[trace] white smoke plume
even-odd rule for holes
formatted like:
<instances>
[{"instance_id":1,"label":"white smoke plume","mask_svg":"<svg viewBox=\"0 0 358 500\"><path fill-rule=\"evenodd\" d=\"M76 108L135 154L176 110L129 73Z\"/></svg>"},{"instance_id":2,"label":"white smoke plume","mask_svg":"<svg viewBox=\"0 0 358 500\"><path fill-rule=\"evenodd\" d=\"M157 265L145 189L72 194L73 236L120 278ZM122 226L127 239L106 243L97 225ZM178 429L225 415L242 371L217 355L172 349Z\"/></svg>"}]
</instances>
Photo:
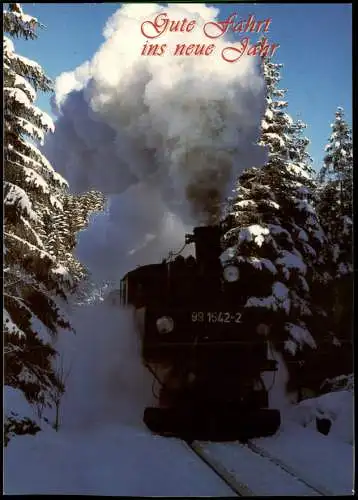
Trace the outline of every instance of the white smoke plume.
<instances>
[{"instance_id":1,"label":"white smoke plume","mask_svg":"<svg viewBox=\"0 0 358 500\"><path fill-rule=\"evenodd\" d=\"M105 425L123 425L145 430L142 420L144 407L157 404L152 392L152 377L141 362L139 336L135 334L131 311L112 306L105 302L95 304L73 307L71 311L71 321L76 331L76 336L64 331L58 338L56 348L60 354L58 362L65 376L66 392L61 402L60 415L60 425L63 430L80 429L85 431L89 429L105 430Z\"/></svg>"},{"instance_id":2,"label":"white smoke plume","mask_svg":"<svg viewBox=\"0 0 358 500\"><path fill-rule=\"evenodd\" d=\"M70 73L64 73L56 81L57 120L55 133L45 144L46 153L55 168L68 179L73 193L97 188L109 197L108 211L94 217L89 229L79 235L78 256L99 280L113 279L136 265L156 261L182 245L185 233L195 225L215 222L220 212L220 204L231 189L233 180L245 167L264 165L266 157L264 149L255 145L264 108L264 82L259 70L257 58L243 55L237 63L227 63L219 55L223 47L233 43L220 38L213 41L204 36L202 29L203 23L219 15L218 9L200 4L172 4L166 7L154 4L125 4L108 20L103 33L105 41L93 58ZM170 20L196 19L197 27L190 33L167 33L150 42L169 45L164 56L142 56L141 51L146 40L140 30L142 21L153 20L159 12L166 12ZM173 56L176 43L215 43L216 47L211 56Z\"/></svg>"}]
</instances>

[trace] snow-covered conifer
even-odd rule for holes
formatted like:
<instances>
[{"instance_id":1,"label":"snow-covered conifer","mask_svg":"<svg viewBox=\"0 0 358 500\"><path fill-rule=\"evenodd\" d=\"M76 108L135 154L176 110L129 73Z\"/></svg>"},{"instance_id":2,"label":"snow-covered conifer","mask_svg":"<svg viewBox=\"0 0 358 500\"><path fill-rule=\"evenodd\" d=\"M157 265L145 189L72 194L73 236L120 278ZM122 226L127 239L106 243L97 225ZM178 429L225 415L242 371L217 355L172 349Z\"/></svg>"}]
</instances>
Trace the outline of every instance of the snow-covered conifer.
<instances>
[{"instance_id":1,"label":"snow-covered conifer","mask_svg":"<svg viewBox=\"0 0 358 500\"><path fill-rule=\"evenodd\" d=\"M322 223L332 246L332 260L336 266L335 275L338 277L352 272L352 210L353 186L353 154L352 133L344 118L344 110L338 106L335 117L335 121L331 124L332 132L325 150L324 164L319 175L320 184L319 191L319 202L318 209Z\"/></svg>"},{"instance_id":2,"label":"snow-covered conifer","mask_svg":"<svg viewBox=\"0 0 358 500\"><path fill-rule=\"evenodd\" d=\"M53 212L46 217L46 234L44 238L46 247L49 253L55 257L62 265L68 269L76 287L83 278L87 277L87 270L75 257L73 251L76 245L76 239L77 233L87 227L90 215L94 212L102 211L104 208L105 199L102 193L95 191L90 191L80 195L74 195L66 192L62 197L61 202L64 209L60 212Z\"/></svg>"},{"instance_id":3,"label":"snow-covered conifer","mask_svg":"<svg viewBox=\"0 0 358 500\"><path fill-rule=\"evenodd\" d=\"M346 370L352 369L352 332L353 310L353 268L352 264L353 242L353 201L353 156L352 133L344 117L344 110L338 106L335 116L335 121L331 124L332 132L325 150L324 163L319 175L318 200L317 208L321 223L326 232L329 244L326 251L326 262L327 268L334 278L330 288L333 305L331 313L331 321L346 349L345 364Z\"/></svg>"},{"instance_id":4,"label":"snow-covered conifer","mask_svg":"<svg viewBox=\"0 0 358 500\"><path fill-rule=\"evenodd\" d=\"M267 106L262 122L261 144L268 148L268 163L262 168L251 168L244 172L239 179L234 195L230 203L230 227L224 238L226 249L222 257L223 262L235 261L240 265L242 288L241 302L245 305L245 314L252 329L260 323L268 323L271 327L271 340L281 349L288 359L297 360L305 357L305 353L318 348L326 334L330 343L334 337L322 328L327 313L315 299L319 291L320 296L325 293L326 283L329 276L325 276L321 253L326 243L325 235L320 225L313 203L314 174L306 148L309 142L302 134L305 125L300 120L295 122L286 112L287 103L284 99L286 91L278 88L281 65L265 60L263 66L264 74L267 85Z\"/></svg>"},{"instance_id":5,"label":"snow-covered conifer","mask_svg":"<svg viewBox=\"0 0 358 500\"><path fill-rule=\"evenodd\" d=\"M46 214L62 210L60 198L67 186L66 181L56 172L35 144L43 141L45 134L54 128L51 118L34 105L37 90L49 91L52 85L39 64L17 54L12 41L5 35L4 40L4 249L4 330L5 356L5 385L22 390L28 401L45 405L49 402L48 393L53 387L61 385L52 369L51 364L55 351L51 345L51 335L55 335L59 327L69 327L58 305L56 295L65 298L65 292L70 280L67 270L48 252L42 237ZM20 36L31 39L36 38L36 30L39 25L38 20L23 13L20 4L9 4L3 15L5 32L13 37Z\"/></svg>"}]
</instances>

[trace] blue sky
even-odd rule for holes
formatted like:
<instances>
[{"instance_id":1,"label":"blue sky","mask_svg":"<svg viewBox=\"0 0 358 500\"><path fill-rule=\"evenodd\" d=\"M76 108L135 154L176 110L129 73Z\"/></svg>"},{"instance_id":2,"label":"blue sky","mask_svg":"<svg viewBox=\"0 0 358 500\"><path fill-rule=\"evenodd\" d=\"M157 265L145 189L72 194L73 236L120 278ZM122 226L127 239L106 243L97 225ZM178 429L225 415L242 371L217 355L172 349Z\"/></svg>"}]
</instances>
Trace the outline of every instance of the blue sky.
<instances>
[{"instance_id":1,"label":"blue sky","mask_svg":"<svg viewBox=\"0 0 358 500\"><path fill-rule=\"evenodd\" d=\"M333 120L336 106L344 106L347 122L352 123L352 4L258 4L230 3L232 4L213 4L220 8L220 20L226 19L230 13L237 12L240 18L247 18L249 14L254 14L257 19L273 18L268 35L269 41L281 44L273 60L283 64L281 88L287 88L288 111L293 118L300 118L308 125L307 134L311 141L310 152L314 159L314 168L319 168L330 131L329 125ZM40 63L50 77L54 79L63 72L71 70L92 57L103 41L102 31L108 17L120 7L120 3L109 3L45 4L29 3L23 5L24 12L37 17L47 28L40 32L39 40L33 41L15 40L15 50L21 54L33 59ZM41 96L37 104L46 111L50 111L49 96Z\"/></svg>"}]
</instances>

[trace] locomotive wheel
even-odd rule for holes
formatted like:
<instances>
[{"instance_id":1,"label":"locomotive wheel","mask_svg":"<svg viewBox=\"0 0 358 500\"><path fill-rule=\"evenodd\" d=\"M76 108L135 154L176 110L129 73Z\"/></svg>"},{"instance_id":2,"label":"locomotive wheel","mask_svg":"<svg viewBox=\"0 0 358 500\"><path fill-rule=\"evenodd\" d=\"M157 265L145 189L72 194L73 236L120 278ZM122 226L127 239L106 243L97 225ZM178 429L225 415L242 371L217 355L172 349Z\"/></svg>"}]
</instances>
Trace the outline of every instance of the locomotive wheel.
<instances>
[{"instance_id":1,"label":"locomotive wheel","mask_svg":"<svg viewBox=\"0 0 358 500\"><path fill-rule=\"evenodd\" d=\"M237 409L226 410L222 408L207 408L202 410L185 408L156 408L150 407L145 409L143 419L148 428L154 433L165 436L177 437L188 440L227 441L233 441L238 440L243 442L256 437L263 437L270 436L276 433L280 425L280 411L272 409L263 409L252 411L235 408Z\"/></svg>"}]
</instances>

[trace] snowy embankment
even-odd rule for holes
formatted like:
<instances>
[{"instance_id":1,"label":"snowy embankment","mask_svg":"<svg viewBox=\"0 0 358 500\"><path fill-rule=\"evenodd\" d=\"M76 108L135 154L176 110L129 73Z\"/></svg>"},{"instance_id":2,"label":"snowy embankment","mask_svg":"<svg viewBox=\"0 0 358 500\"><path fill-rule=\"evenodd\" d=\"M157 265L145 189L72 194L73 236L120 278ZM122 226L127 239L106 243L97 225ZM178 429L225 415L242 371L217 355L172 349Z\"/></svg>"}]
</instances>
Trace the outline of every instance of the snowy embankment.
<instances>
[{"instance_id":1,"label":"snowy embankment","mask_svg":"<svg viewBox=\"0 0 358 500\"><path fill-rule=\"evenodd\" d=\"M327 420L329 423L328 435L330 439L353 445L354 438L353 433L354 428L353 421L353 417L354 413L353 406L354 401L353 390L339 390L339 391L327 393L315 398L309 398L290 408L287 415L289 419L303 427L316 430L317 426L317 420Z\"/></svg>"},{"instance_id":2,"label":"snowy embankment","mask_svg":"<svg viewBox=\"0 0 358 500\"><path fill-rule=\"evenodd\" d=\"M279 432L271 438L260 438L253 442L269 456L274 457L296 475L308 484L320 491L329 495L347 495L352 494L354 473L353 464L353 447L348 444L321 434L315 430L301 427L287 419L283 424Z\"/></svg>"},{"instance_id":3,"label":"snowy embankment","mask_svg":"<svg viewBox=\"0 0 358 500\"><path fill-rule=\"evenodd\" d=\"M236 443L201 443L204 455L215 460L233 476L238 478L240 482L246 484L255 495L262 496L285 496L350 495L353 491L353 447L345 443L332 440L311 429L304 429L291 421L285 421L277 435L269 438L262 438L251 441L248 445L240 445Z\"/></svg>"},{"instance_id":4,"label":"snowy embankment","mask_svg":"<svg viewBox=\"0 0 358 500\"><path fill-rule=\"evenodd\" d=\"M35 436L14 436L5 451L4 488L5 494L78 494L156 496L231 496L233 492L210 469L185 447L181 441L154 436L147 430L142 422L143 407L153 402L151 378L140 362L139 347L129 315L103 304L83 306L73 310L72 319L77 332L75 336L67 332L62 333L60 346L66 371L70 370L67 385L68 389L61 406L61 423L58 433L49 427Z\"/></svg>"},{"instance_id":5,"label":"snowy embankment","mask_svg":"<svg viewBox=\"0 0 358 500\"><path fill-rule=\"evenodd\" d=\"M353 419L353 386L348 390L342 390L328 393L316 398L311 398L296 404L287 405L288 398L283 398L280 384L285 381L286 373L279 356L279 369L276 386L273 386L270 399L272 406L281 408L282 414L281 428L275 436L252 440L247 446L236 443L201 443L202 451L209 459L213 457L232 476L239 478L241 483L247 484L254 495L273 496L351 495L354 490ZM328 419L331 425L328 435L324 435L317 431L317 419Z\"/></svg>"},{"instance_id":6,"label":"snowy embankment","mask_svg":"<svg viewBox=\"0 0 358 500\"><path fill-rule=\"evenodd\" d=\"M179 441L153 436L145 431L116 424L102 426L99 422L97 428L86 429L70 432L62 430L58 433L51 431L32 437L22 437L10 443L5 460L5 494L76 494L123 496L235 496L229 487Z\"/></svg>"},{"instance_id":7,"label":"snowy embankment","mask_svg":"<svg viewBox=\"0 0 358 500\"><path fill-rule=\"evenodd\" d=\"M15 436L5 450L5 494L80 494L154 496L230 496L235 495L226 484L180 441L151 435L142 423L143 407L153 403L151 378L140 362L139 345L129 314L102 303L78 307L73 311L72 318L77 331L75 336L69 333L61 335L60 349L65 367L69 372L67 383L68 389L61 406L61 424L58 433L50 427L35 436ZM312 429L304 429L291 420L299 415L298 405L286 411L280 431L275 437L255 440L256 445L289 466L310 484L336 494L349 494L353 486L353 446L341 440L339 434L324 436ZM216 444L202 443L207 453L215 456L215 460L258 495L305 495L315 493L311 488L268 459L258 455L238 443ZM343 397L336 393L329 398Z\"/></svg>"}]
</instances>

